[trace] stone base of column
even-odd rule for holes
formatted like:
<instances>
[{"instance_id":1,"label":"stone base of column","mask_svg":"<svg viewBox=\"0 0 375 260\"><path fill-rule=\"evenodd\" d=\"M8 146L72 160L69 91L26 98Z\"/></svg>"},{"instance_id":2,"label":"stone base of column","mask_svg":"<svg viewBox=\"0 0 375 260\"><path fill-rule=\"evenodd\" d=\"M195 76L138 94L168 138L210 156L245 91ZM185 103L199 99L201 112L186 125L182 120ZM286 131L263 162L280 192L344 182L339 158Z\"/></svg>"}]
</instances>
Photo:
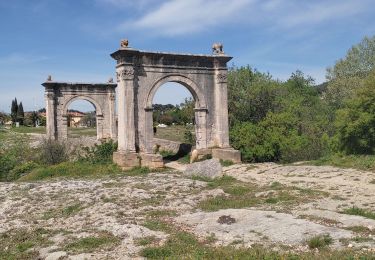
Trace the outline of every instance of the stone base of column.
<instances>
[{"instance_id":1,"label":"stone base of column","mask_svg":"<svg viewBox=\"0 0 375 260\"><path fill-rule=\"evenodd\" d=\"M163 157L159 154L151 154L143 153L141 154L140 155L141 159L141 163L142 167L148 167L152 169L159 168L163 168L164 166Z\"/></svg>"},{"instance_id":2,"label":"stone base of column","mask_svg":"<svg viewBox=\"0 0 375 260\"><path fill-rule=\"evenodd\" d=\"M212 149L206 148L202 148L204 149L196 149L196 155L195 155L193 156L197 156L195 157L197 158L193 158L192 159L193 155L192 156L191 156L192 161L190 162L194 161L197 161L205 159L207 159L207 157L211 157L212 155Z\"/></svg>"},{"instance_id":3,"label":"stone base of column","mask_svg":"<svg viewBox=\"0 0 375 260\"><path fill-rule=\"evenodd\" d=\"M213 149L212 150L212 157L218 159L231 161L234 163L241 163L241 154L239 150L236 150L232 148L215 148Z\"/></svg>"},{"instance_id":4,"label":"stone base of column","mask_svg":"<svg viewBox=\"0 0 375 260\"><path fill-rule=\"evenodd\" d=\"M141 162L140 164L141 159L139 155L140 154L127 152L121 151L117 151L113 153L113 162L120 166L123 170L128 170L134 167L141 166Z\"/></svg>"}]
</instances>

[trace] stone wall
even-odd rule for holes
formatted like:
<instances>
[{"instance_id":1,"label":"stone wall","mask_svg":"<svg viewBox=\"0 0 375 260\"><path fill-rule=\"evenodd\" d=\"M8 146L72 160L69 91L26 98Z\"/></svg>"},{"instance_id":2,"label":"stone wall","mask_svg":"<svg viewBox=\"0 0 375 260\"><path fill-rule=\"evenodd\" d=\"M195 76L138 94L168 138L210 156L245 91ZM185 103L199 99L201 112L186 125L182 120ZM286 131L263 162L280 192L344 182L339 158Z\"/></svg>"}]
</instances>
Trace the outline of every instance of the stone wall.
<instances>
[{"instance_id":1,"label":"stone wall","mask_svg":"<svg viewBox=\"0 0 375 260\"><path fill-rule=\"evenodd\" d=\"M178 153L184 152L185 154L190 152L192 147L190 144L182 143L168 140L156 138L154 138L153 141L153 147L159 146L159 151L171 151L177 154Z\"/></svg>"}]
</instances>

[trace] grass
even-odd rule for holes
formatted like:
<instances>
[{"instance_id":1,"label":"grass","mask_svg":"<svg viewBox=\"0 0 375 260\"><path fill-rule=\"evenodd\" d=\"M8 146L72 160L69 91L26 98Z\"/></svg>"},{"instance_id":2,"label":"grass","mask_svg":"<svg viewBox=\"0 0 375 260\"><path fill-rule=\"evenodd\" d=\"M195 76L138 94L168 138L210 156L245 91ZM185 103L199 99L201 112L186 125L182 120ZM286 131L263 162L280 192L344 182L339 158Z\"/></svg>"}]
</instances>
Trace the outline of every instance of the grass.
<instances>
[{"instance_id":1,"label":"grass","mask_svg":"<svg viewBox=\"0 0 375 260\"><path fill-rule=\"evenodd\" d=\"M171 232L172 228L171 227L168 223L165 222L160 220L161 219L154 218L156 219L149 219L145 221L142 225L147 228L151 230L156 231Z\"/></svg>"},{"instance_id":2,"label":"grass","mask_svg":"<svg viewBox=\"0 0 375 260\"><path fill-rule=\"evenodd\" d=\"M189 130L192 131L192 134L195 135L194 131L194 127L190 126L190 127L182 125L175 125L173 126L169 126L165 128L157 128L157 131L155 135L154 134L155 138L165 139L167 140L179 142L184 143L186 142L185 137L185 132Z\"/></svg>"},{"instance_id":3,"label":"grass","mask_svg":"<svg viewBox=\"0 0 375 260\"><path fill-rule=\"evenodd\" d=\"M72 252L78 253L82 253L86 252L88 253L99 250L112 248L120 243L121 240L112 234L108 232L101 232L96 236L91 236L83 238L80 238L76 240L69 243L65 246L65 250Z\"/></svg>"},{"instance_id":4,"label":"grass","mask_svg":"<svg viewBox=\"0 0 375 260\"><path fill-rule=\"evenodd\" d=\"M325 247L333 243L333 239L331 238L329 234L325 234L323 235L318 235L311 238L306 241L310 249L320 249Z\"/></svg>"},{"instance_id":5,"label":"grass","mask_svg":"<svg viewBox=\"0 0 375 260\"><path fill-rule=\"evenodd\" d=\"M19 181L35 181L60 177L77 178L99 177L122 173L119 167L111 163L107 164L92 164L88 162L64 162L56 165L42 167L35 169L28 174L20 178Z\"/></svg>"},{"instance_id":6,"label":"grass","mask_svg":"<svg viewBox=\"0 0 375 260\"><path fill-rule=\"evenodd\" d=\"M356 207L353 206L352 208L348 208L342 211L341 213L347 214L350 215L355 215L360 216L371 219L375 219L375 212L374 212L364 209Z\"/></svg>"},{"instance_id":7,"label":"grass","mask_svg":"<svg viewBox=\"0 0 375 260\"><path fill-rule=\"evenodd\" d=\"M198 207L205 211L213 211L231 208L235 209L244 208L260 205L269 204L297 204L315 199L325 195L325 193L309 189L301 189L301 188L285 186L277 182L275 182L268 186L259 186L255 184L241 182L230 176L224 176L220 178L211 179L199 177L193 177L194 180L207 181L207 188L211 189L220 188L226 193L226 195L209 198L199 202ZM263 196L256 196L254 194L265 191L272 191L272 192Z\"/></svg>"},{"instance_id":8,"label":"grass","mask_svg":"<svg viewBox=\"0 0 375 260\"><path fill-rule=\"evenodd\" d=\"M234 164L233 161L229 160L224 160L220 159L220 161L221 165L225 167L230 166Z\"/></svg>"},{"instance_id":9,"label":"grass","mask_svg":"<svg viewBox=\"0 0 375 260\"><path fill-rule=\"evenodd\" d=\"M324 157L318 160L308 162L309 164L318 165L318 166L323 165L330 165L338 167L347 168L354 168L354 169L370 171L375 172L375 155L340 155L334 154L336 155L332 155Z\"/></svg>"},{"instance_id":10,"label":"grass","mask_svg":"<svg viewBox=\"0 0 375 260\"><path fill-rule=\"evenodd\" d=\"M155 236L148 236L144 237L135 239L135 241L134 241L137 246L146 246L152 244L158 240Z\"/></svg>"},{"instance_id":11,"label":"grass","mask_svg":"<svg viewBox=\"0 0 375 260\"><path fill-rule=\"evenodd\" d=\"M46 211L43 215L42 219L47 220L53 218L65 217L66 218L76 214L77 213L81 210L83 209L83 207L81 203L77 203L72 205L71 205L61 209L54 209Z\"/></svg>"},{"instance_id":12,"label":"grass","mask_svg":"<svg viewBox=\"0 0 375 260\"><path fill-rule=\"evenodd\" d=\"M325 250L318 252L292 253L294 252L279 252L267 249L259 245L254 245L250 248L229 246L222 246L214 247L210 246L211 240L200 241L193 235L187 232L178 231L171 234L166 242L161 246L148 246L141 251L141 256L142 256L148 259L265 259L269 260L286 259L314 260L327 259L373 259L373 253L357 252L349 250L337 251ZM328 237L323 238L323 244L326 245L330 243ZM242 242L240 240L237 244ZM320 241L318 244L322 245Z\"/></svg>"},{"instance_id":13,"label":"grass","mask_svg":"<svg viewBox=\"0 0 375 260\"><path fill-rule=\"evenodd\" d=\"M39 255L38 251L32 249L34 248L46 246L51 244L51 241L48 240L48 236L51 232L42 228L29 230L23 229L10 230L4 233L0 234L0 259L37 259Z\"/></svg>"},{"instance_id":14,"label":"grass","mask_svg":"<svg viewBox=\"0 0 375 260\"><path fill-rule=\"evenodd\" d=\"M21 126L19 127L13 127L12 126L11 131L18 133L22 133L25 134L32 133L45 134L46 132L46 128L44 127L35 127Z\"/></svg>"},{"instance_id":15,"label":"grass","mask_svg":"<svg viewBox=\"0 0 375 260\"><path fill-rule=\"evenodd\" d=\"M83 128L68 127L68 137L75 138L75 137L86 136L96 136L97 134L97 129L94 127L81 127Z\"/></svg>"}]
</instances>

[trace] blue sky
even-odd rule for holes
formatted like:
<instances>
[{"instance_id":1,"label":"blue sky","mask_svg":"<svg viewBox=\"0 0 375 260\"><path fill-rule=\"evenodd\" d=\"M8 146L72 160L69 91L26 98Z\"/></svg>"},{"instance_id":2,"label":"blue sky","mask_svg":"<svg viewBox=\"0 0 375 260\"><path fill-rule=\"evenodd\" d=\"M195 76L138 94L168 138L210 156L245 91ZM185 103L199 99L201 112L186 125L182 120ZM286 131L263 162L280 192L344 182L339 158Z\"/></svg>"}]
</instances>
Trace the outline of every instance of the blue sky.
<instances>
[{"instance_id":1,"label":"blue sky","mask_svg":"<svg viewBox=\"0 0 375 260\"><path fill-rule=\"evenodd\" d=\"M109 54L118 49L121 38L128 38L131 47L144 50L210 54L212 42L222 42L226 53L234 57L232 61L236 66L249 65L283 80L287 79L293 71L299 69L315 78L318 84L324 81L326 68L342 57L352 45L357 43L365 36L375 35L375 5L373 0L318 0L312 1L288 0L102 0L0 0L0 111L8 112L12 98L16 97L23 101L26 111L44 106L42 82L50 75L58 81L106 82L110 77L114 77L115 64ZM166 103L179 103L188 93L170 85L160 90L155 98L155 102Z\"/></svg>"}]
</instances>

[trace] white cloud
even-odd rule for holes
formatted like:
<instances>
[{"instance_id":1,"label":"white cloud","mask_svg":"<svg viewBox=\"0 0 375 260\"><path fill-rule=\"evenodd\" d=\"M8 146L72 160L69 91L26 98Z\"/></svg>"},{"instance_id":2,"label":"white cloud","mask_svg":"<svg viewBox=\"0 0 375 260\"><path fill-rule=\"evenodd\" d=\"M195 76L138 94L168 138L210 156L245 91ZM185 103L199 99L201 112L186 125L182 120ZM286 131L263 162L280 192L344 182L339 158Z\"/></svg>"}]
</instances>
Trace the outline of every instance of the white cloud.
<instances>
[{"instance_id":1,"label":"white cloud","mask_svg":"<svg viewBox=\"0 0 375 260\"><path fill-rule=\"evenodd\" d=\"M289 10L289 12L283 12L279 18L279 25L289 28L304 25L314 25L322 23L330 20L334 20L351 16L356 15L366 10L367 6L367 1L356 1L348 0L346 1L326 1L308 2L304 4L297 4L286 6Z\"/></svg>"},{"instance_id":2,"label":"white cloud","mask_svg":"<svg viewBox=\"0 0 375 260\"><path fill-rule=\"evenodd\" d=\"M247 7L254 1L252 0L234 0L230 1L224 0L191 0L187 1L183 0L171 0L164 3L157 9L146 14L135 21L129 21L123 24L121 28L135 27L137 29L143 29L155 31L164 35L172 36L203 31L208 29L208 28L221 26L226 23L237 19L237 13L239 13Z\"/></svg>"},{"instance_id":3,"label":"white cloud","mask_svg":"<svg viewBox=\"0 0 375 260\"><path fill-rule=\"evenodd\" d=\"M126 21L119 27L120 31L127 30L131 30L146 31L158 35L170 36L181 35L188 33L194 33L222 27L224 25L241 21L241 30L249 29L249 26L261 26L265 29L288 30L304 26L315 26L326 22L354 16L369 10L371 4L371 0L323 0L312 1L288 0L190 0L173 0L163 1L156 5L157 0L144 0L140 2L154 3L153 8L146 8L148 12L134 20ZM119 5L129 1L124 0L97 0Z\"/></svg>"}]
</instances>

